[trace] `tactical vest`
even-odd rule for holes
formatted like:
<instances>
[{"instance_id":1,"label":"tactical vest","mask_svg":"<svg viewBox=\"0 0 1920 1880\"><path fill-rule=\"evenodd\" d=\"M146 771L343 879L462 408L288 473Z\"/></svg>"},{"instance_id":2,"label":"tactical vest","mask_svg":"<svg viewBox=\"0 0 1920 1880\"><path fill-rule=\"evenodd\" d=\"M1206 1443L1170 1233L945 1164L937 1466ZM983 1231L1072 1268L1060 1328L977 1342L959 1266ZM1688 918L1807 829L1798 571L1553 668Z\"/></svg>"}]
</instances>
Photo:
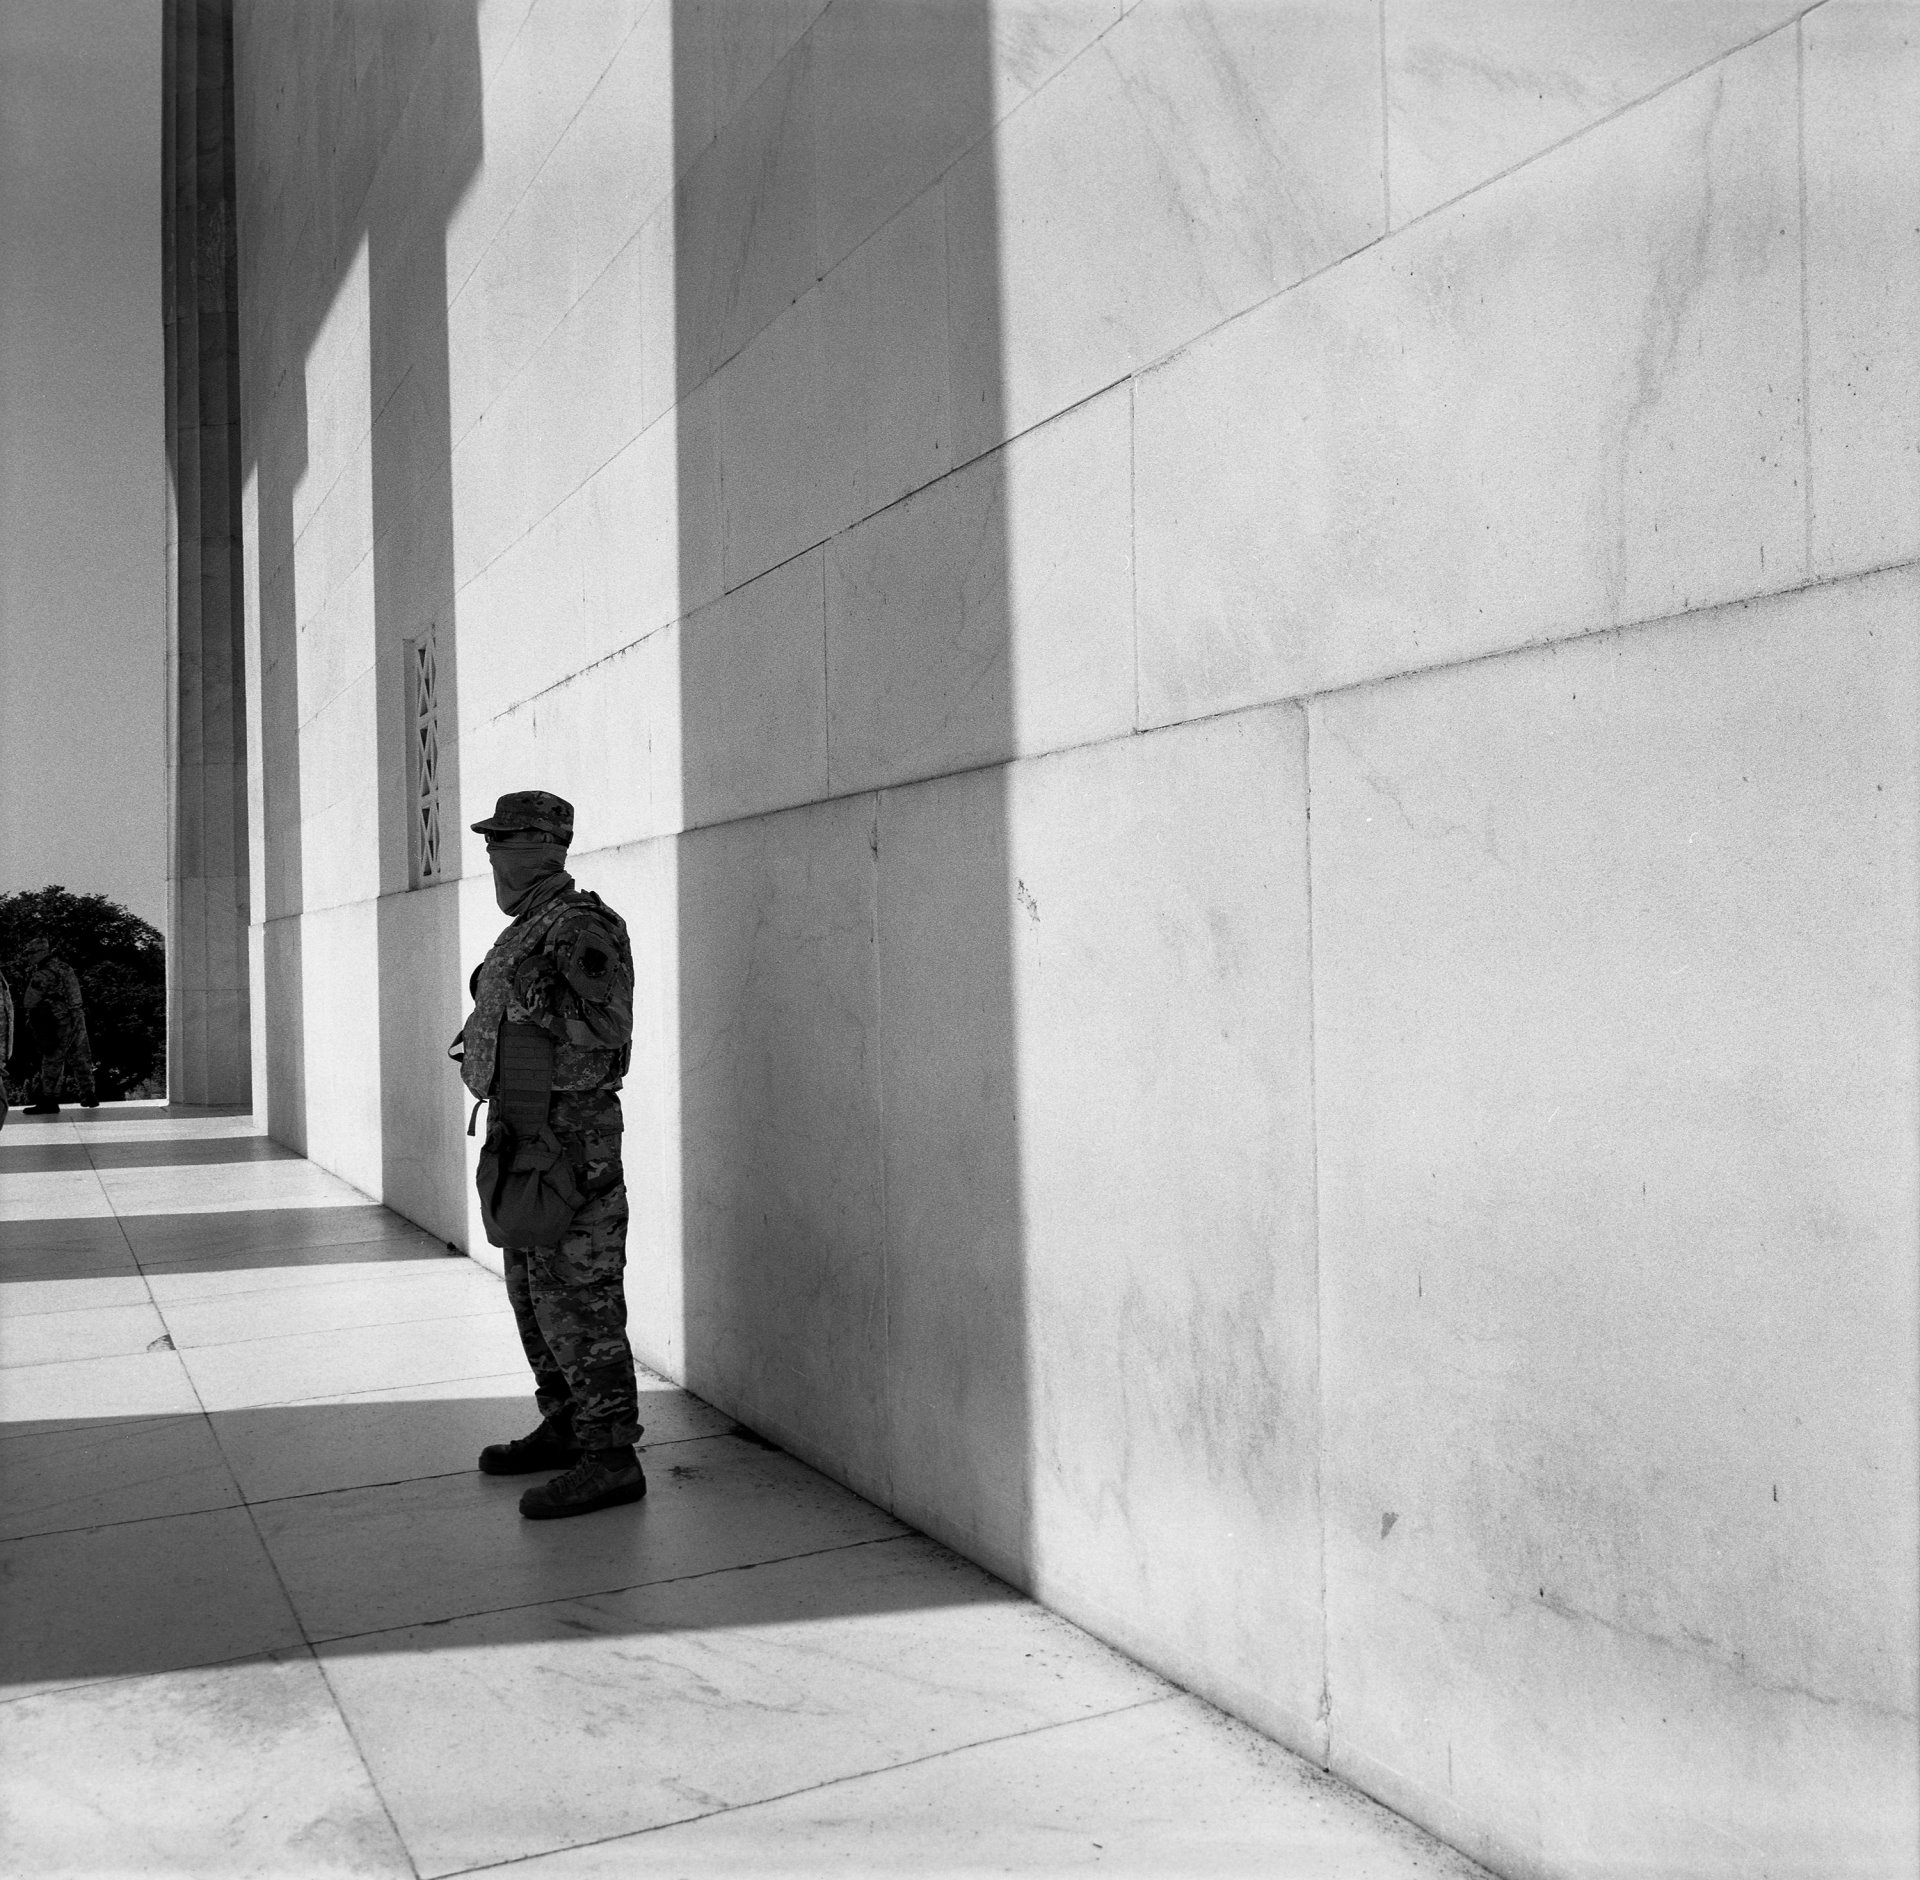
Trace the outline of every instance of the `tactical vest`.
<instances>
[{"instance_id":1,"label":"tactical vest","mask_svg":"<svg viewBox=\"0 0 1920 1880\"><path fill-rule=\"evenodd\" d=\"M550 932L566 912L589 905L605 922L624 954L627 950L624 924L592 892L569 885L534 913L509 927L498 939L477 972L474 985L475 1006L462 1030L461 1076L472 1096L483 1099L494 1094L500 1041L517 968L544 948ZM626 1049L588 1048L569 1043L558 1046L553 1063L553 1089L584 1090L616 1086L626 1067Z\"/></svg>"}]
</instances>

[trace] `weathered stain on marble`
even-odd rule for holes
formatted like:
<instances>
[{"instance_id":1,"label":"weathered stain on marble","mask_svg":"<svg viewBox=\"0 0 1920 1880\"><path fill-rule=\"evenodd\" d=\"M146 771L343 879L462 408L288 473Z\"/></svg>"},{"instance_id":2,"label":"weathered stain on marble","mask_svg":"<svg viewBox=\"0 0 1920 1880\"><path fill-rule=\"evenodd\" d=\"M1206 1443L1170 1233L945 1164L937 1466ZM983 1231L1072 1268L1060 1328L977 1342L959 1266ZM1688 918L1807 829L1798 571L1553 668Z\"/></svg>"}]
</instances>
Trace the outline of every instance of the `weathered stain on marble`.
<instances>
[{"instance_id":1,"label":"weathered stain on marble","mask_svg":"<svg viewBox=\"0 0 1920 1880\"><path fill-rule=\"evenodd\" d=\"M1386 109L1391 225L1397 228L1792 20L1810 0L1690 0L1684 5L1645 4L1645 0L1388 0L1383 10L1386 32Z\"/></svg>"},{"instance_id":2,"label":"weathered stain on marble","mask_svg":"<svg viewBox=\"0 0 1920 1880\"><path fill-rule=\"evenodd\" d=\"M828 662L832 787L837 790L874 787L1115 735L1132 726L1131 409L1124 387L996 451L833 541L828 548Z\"/></svg>"},{"instance_id":3,"label":"weathered stain on marble","mask_svg":"<svg viewBox=\"0 0 1920 1880\"><path fill-rule=\"evenodd\" d=\"M1009 918L1033 939L1013 948L1020 1188L1031 1429L1030 1541L1037 1582L1048 1598L1152 1627L1151 1663L1222 1668L1263 1705L1262 1722L1308 1741L1321 1680L1319 1555L1304 722L1283 708L1070 753L1012 771L1007 790L1008 865L1026 900ZM1201 1260L1169 1259L1179 1244L1205 1246Z\"/></svg>"},{"instance_id":4,"label":"weathered stain on marble","mask_svg":"<svg viewBox=\"0 0 1920 1880\"><path fill-rule=\"evenodd\" d=\"M1785 586L1800 578L1802 536L1796 50L1791 30L1775 36L1246 316L1139 382L1135 399L1142 722L1153 723L1303 693Z\"/></svg>"},{"instance_id":5,"label":"weathered stain on marble","mask_svg":"<svg viewBox=\"0 0 1920 1880\"><path fill-rule=\"evenodd\" d=\"M960 161L947 177L957 461L963 461L1156 359L1230 316L1373 239L1382 231L1377 8L1354 0L1272 8L1148 1L1115 26L1006 120L993 142Z\"/></svg>"},{"instance_id":6,"label":"weathered stain on marble","mask_svg":"<svg viewBox=\"0 0 1920 1880\"><path fill-rule=\"evenodd\" d=\"M406 1880L415 1872L312 1655L302 1647L245 1662L16 1699L0 1707L0 1754L7 1770L7 1861L16 1872L132 1872L150 1873L287 1872L368 1880ZM84 1821L84 1853L76 1835Z\"/></svg>"},{"instance_id":7,"label":"weathered stain on marble","mask_svg":"<svg viewBox=\"0 0 1920 1880\"><path fill-rule=\"evenodd\" d=\"M1912 1862L1916 1556L1913 1496L1915 1021L1909 978L1916 908L1915 574L1908 569L1346 692L1312 705L1315 1013L1329 1646L1338 1767L1429 1823L1493 1823L1492 1852L1571 1871L1596 1862L1743 1871L1727 1850L1739 1836L1780 1865L1893 1872ZM1564 1802L1533 1823L1528 1800L1550 1779ZM1584 1745L1576 1766L1547 1746L1570 1735ZM1382 1548L1382 1509L1401 1516Z\"/></svg>"},{"instance_id":8,"label":"weathered stain on marble","mask_svg":"<svg viewBox=\"0 0 1920 1880\"><path fill-rule=\"evenodd\" d=\"M751 1424L802 1451L833 1457L846 1480L884 1489L885 1321L872 798L856 797L701 831L682 843L679 860L679 1123L687 1383Z\"/></svg>"},{"instance_id":9,"label":"weathered stain on marble","mask_svg":"<svg viewBox=\"0 0 1920 1880\"><path fill-rule=\"evenodd\" d=\"M1808 377L1809 575L1827 577L1920 557L1920 269L1920 9L1878 0L1834 0L1804 20Z\"/></svg>"}]
</instances>

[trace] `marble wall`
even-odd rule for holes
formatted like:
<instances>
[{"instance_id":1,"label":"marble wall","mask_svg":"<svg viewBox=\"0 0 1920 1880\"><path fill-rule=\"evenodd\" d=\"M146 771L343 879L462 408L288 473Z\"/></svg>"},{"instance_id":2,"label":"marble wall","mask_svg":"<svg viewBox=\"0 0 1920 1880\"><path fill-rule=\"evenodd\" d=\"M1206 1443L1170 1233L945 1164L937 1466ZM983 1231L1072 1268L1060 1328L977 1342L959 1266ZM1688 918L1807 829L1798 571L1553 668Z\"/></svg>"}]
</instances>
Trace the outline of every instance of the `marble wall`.
<instances>
[{"instance_id":1,"label":"marble wall","mask_svg":"<svg viewBox=\"0 0 1920 1880\"><path fill-rule=\"evenodd\" d=\"M550 787L577 804L576 871L628 917L641 985L627 1119L633 1328L648 1363L1510 1875L1888 1873L1914 1857L1917 1111L1915 645L1920 626L1920 261L1911 209L1917 9L1888 0L1403 4L1401 0L499 0L291 9L241 3L236 30L258 1086L274 1133L479 1257L461 1088L440 1053L497 919L473 820L504 788ZM423 879L410 830L408 642L437 636L445 867Z\"/></svg>"}]
</instances>

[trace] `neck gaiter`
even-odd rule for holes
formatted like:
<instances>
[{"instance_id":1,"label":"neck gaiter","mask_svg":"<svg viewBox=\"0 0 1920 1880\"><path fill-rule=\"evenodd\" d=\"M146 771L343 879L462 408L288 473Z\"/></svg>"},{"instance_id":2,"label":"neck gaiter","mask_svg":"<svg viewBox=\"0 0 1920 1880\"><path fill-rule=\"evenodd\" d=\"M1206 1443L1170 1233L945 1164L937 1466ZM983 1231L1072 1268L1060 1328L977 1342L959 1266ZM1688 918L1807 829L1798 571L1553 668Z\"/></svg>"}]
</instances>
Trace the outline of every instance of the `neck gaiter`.
<instances>
[{"instance_id":1,"label":"neck gaiter","mask_svg":"<svg viewBox=\"0 0 1920 1880\"><path fill-rule=\"evenodd\" d=\"M564 852L556 846L490 850L489 858L494 874L496 901L502 911L510 917L518 915L541 882L563 871Z\"/></svg>"}]
</instances>

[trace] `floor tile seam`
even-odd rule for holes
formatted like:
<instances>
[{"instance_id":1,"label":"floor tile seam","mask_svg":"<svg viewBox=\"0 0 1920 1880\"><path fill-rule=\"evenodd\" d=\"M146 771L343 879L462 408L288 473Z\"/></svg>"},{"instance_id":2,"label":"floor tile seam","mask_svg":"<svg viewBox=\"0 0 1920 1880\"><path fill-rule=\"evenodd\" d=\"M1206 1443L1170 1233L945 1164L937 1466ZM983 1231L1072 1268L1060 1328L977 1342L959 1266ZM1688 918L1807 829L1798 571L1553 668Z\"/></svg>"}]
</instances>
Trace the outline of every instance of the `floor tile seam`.
<instances>
[{"instance_id":1,"label":"floor tile seam","mask_svg":"<svg viewBox=\"0 0 1920 1880\"><path fill-rule=\"evenodd\" d=\"M445 1401L449 1399L391 1399L389 1393L401 1390L439 1388L451 1385L521 1377L520 1372L495 1368L448 1378L406 1380L398 1383L368 1386L359 1391L331 1392L316 1396L241 1405L213 1414L234 1414L263 1409L306 1408L329 1405L342 1406L376 1403L385 1400L399 1403Z\"/></svg>"},{"instance_id":2,"label":"floor tile seam","mask_svg":"<svg viewBox=\"0 0 1920 1880\"><path fill-rule=\"evenodd\" d=\"M689 1583L867 1548L930 1539L915 1529L901 1534L878 1536L795 1553L637 1582L580 1590L550 1597L464 1611L430 1619L417 1619L355 1633L331 1635L311 1641L317 1650L348 1647L400 1633L457 1624L467 1621L572 1604ZM666 1629L695 1631L707 1628L689 1627Z\"/></svg>"},{"instance_id":3,"label":"floor tile seam","mask_svg":"<svg viewBox=\"0 0 1920 1880\"><path fill-rule=\"evenodd\" d=\"M450 1377L425 1377L401 1379L393 1383L368 1386L364 1392L329 1392L291 1398L251 1399L218 1405L208 1413L214 1416L231 1416L271 1410L303 1410L323 1406L347 1406L354 1403L372 1403L386 1400L402 1404L411 1401L447 1401L443 1399L412 1400L387 1398L387 1393L415 1389L436 1389L446 1386L501 1377L507 1374L496 1368Z\"/></svg>"},{"instance_id":4,"label":"floor tile seam","mask_svg":"<svg viewBox=\"0 0 1920 1880\"><path fill-rule=\"evenodd\" d=\"M211 1516L244 1512L247 1505L237 1483L234 1479L235 1499L231 1502L217 1507L128 1517L120 1520L106 1520L56 1532L68 1533L104 1532L121 1528L156 1524L161 1522L199 1520ZM52 1535L33 1534L13 1537L0 1543L0 1547L25 1545ZM231 1468L221 1451L221 1463L228 1471L229 1479L233 1480Z\"/></svg>"},{"instance_id":5,"label":"floor tile seam","mask_svg":"<svg viewBox=\"0 0 1920 1880\"><path fill-rule=\"evenodd\" d=\"M181 1352L224 1351L246 1346L275 1344L288 1338L315 1338L364 1332L374 1332L398 1326L454 1323L495 1317L506 1310L503 1302L493 1302L478 1310L466 1313L444 1312L429 1313L418 1317L380 1318L337 1327L310 1327L299 1331L266 1333L236 1338L211 1340L187 1345L175 1344Z\"/></svg>"},{"instance_id":6,"label":"floor tile seam","mask_svg":"<svg viewBox=\"0 0 1920 1880\"><path fill-rule=\"evenodd\" d=\"M186 1519L201 1515L228 1512L246 1505L236 1491L236 1500L206 1507L181 1509L163 1514L80 1522L72 1526L40 1529L24 1534L0 1536L0 1548L19 1542L34 1541L78 1534L104 1533L123 1527L159 1520ZM143 1478L142 1487L175 1478L171 1475ZM219 1465L232 1475L223 1455Z\"/></svg>"},{"instance_id":7,"label":"floor tile seam","mask_svg":"<svg viewBox=\"0 0 1920 1880\"><path fill-rule=\"evenodd\" d=\"M410 1872L419 1880L420 1865L404 1835L346 1708L328 1672L328 1666L309 1640L305 1649L319 1676L330 1703L370 1789L379 1805Z\"/></svg>"},{"instance_id":8,"label":"floor tile seam","mask_svg":"<svg viewBox=\"0 0 1920 1880\"><path fill-rule=\"evenodd\" d=\"M363 1324L332 1328L316 1327L206 1343L181 1349L199 1351L227 1350L242 1346L272 1346L295 1339L317 1339L380 1330L387 1326L449 1324L463 1324L478 1320L499 1319L510 1327L511 1317L503 1299L475 1312L448 1312L430 1313L417 1318L367 1321ZM436 1380L399 1379L396 1386L415 1382ZM346 1394L337 1391L325 1394L336 1395Z\"/></svg>"},{"instance_id":9,"label":"floor tile seam","mask_svg":"<svg viewBox=\"0 0 1920 1880\"><path fill-rule=\"evenodd\" d=\"M341 1280L322 1280L256 1287L176 1301L175 1304L212 1305L245 1299L284 1295L289 1296L354 1285L381 1285L392 1283L411 1283L412 1276L391 1283L382 1273ZM381 1267L406 1267L416 1264L426 1266L429 1262L371 1261L363 1264ZM475 1268L500 1287L502 1283L499 1277L482 1268ZM451 1264L456 1256L446 1255L442 1259ZM459 1264L474 1265L459 1255Z\"/></svg>"},{"instance_id":10,"label":"floor tile seam","mask_svg":"<svg viewBox=\"0 0 1920 1880\"><path fill-rule=\"evenodd\" d=\"M265 1254L286 1251L318 1252L350 1247L405 1246L406 1238L397 1236L360 1240L321 1241L281 1243L257 1250L243 1249L237 1251ZM196 1270L196 1264L208 1257L202 1251L171 1258L143 1257L135 1250L133 1257L143 1271L150 1269L161 1278L176 1269L184 1273ZM420 1256L422 1262L453 1258L442 1250ZM254 1268L236 1267L233 1271L275 1270L268 1267Z\"/></svg>"},{"instance_id":11,"label":"floor tile seam","mask_svg":"<svg viewBox=\"0 0 1920 1880\"><path fill-rule=\"evenodd\" d=\"M315 1184L304 1178L279 1177L242 1192L237 1205L204 1207L193 1204L205 1197L204 1192L225 1187L211 1180L194 1185L201 1191L178 1201L170 1198L162 1205L142 1206L138 1193L127 1197L123 1212L129 1221L170 1220L184 1217L213 1217L269 1210L294 1210L309 1214L322 1214L332 1209L379 1207L381 1203L314 1164L304 1165L327 1177L326 1183ZM187 1166L199 1170L230 1168L295 1168L302 1164L279 1162ZM135 1178L152 1174L152 1170L132 1169L114 1172ZM349 1192L343 1195L332 1191L326 1184L337 1182ZM138 1185L130 1181L120 1185L129 1188ZM172 1169L162 1172L176 1174L183 1171ZM112 1197L103 1179L103 1191Z\"/></svg>"},{"instance_id":12,"label":"floor tile seam","mask_svg":"<svg viewBox=\"0 0 1920 1880\"><path fill-rule=\"evenodd\" d=\"M538 1850L500 1862L446 1871L434 1880L458 1880L461 1875L500 1872L533 1860L631 1841L703 1821L764 1808L802 1796L856 1784L975 1751L1178 1701L1185 1693L1172 1691L1068 1718L1055 1719L838 1776L749 1800L579 1843Z\"/></svg>"},{"instance_id":13,"label":"floor tile seam","mask_svg":"<svg viewBox=\"0 0 1920 1880\"><path fill-rule=\"evenodd\" d=\"M0 1707L32 1700L145 1680L155 1680L260 1661L267 1661L281 1655L313 1650L304 1640L296 1639L277 1646L259 1646L223 1657L196 1660L150 1669L125 1671L78 1677L37 1689L21 1689L0 1685Z\"/></svg>"},{"instance_id":14,"label":"floor tile seam","mask_svg":"<svg viewBox=\"0 0 1920 1880\"><path fill-rule=\"evenodd\" d=\"M0 1422L0 1445L14 1441L23 1441L93 1429L110 1428L123 1431L133 1428L189 1421L203 1414L196 1411L172 1411L168 1412L134 1412L121 1416L45 1420L47 1427L29 1427L31 1419L22 1419L19 1427Z\"/></svg>"},{"instance_id":15,"label":"floor tile seam","mask_svg":"<svg viewBox=\"0 0 1920 1880\"><path fill-rule=\"evenodd\" d=\"M243 1496L246 1506L264 1508L335 1495L428 1482L459 1479L477 1472L474 1464L463 1467L343 1484L293 1493L255 1497ZM642 1456L685 1443L714 1440L710 1436L674 1438L660 1443L639 1445Z\"/></svg>"},{"instance_id":16,"label":"floor tile seam","mask_svg":"<svg viewBox=\"0 0 1920 1880\"><path fill-rule=\"evenodd\" d=\"M139 1351L114 1353L91 1357L47 1360L39 1364L3 1367L11 1372L46 1371L102 1364L124 1364L128 1359L152 1355L178 1356L170 1351L155 1353L143 1348ZM192 1413L182 1410L173 1412L161 1411L136 1411L127 1414L138 1417L173 1414L181 1415ZM105 1420L80 1418L75 1421Z\"/></svg>"}]
</instances>

